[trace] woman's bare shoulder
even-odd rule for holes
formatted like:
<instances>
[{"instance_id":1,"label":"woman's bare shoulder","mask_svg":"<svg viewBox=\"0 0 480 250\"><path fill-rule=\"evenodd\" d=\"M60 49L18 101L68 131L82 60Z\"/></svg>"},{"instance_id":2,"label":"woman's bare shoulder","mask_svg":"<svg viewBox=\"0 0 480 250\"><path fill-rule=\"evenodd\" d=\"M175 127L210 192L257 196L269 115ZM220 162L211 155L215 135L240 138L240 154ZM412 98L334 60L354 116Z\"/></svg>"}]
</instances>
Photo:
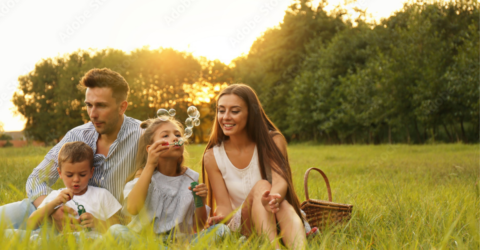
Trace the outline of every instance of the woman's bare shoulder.
<instances>
[{"instance_id":1,"label":"woman's bare shoulder","mask_svg":"<svg viewBox=\"0 0 480 250\"><path fill-rule=\"evenodd\" d=\"M206 169L211 169L209 170L217 169L218 171L218 167L215 158L213 150L213 148L210 148L206 150L205 153L203 157L204 161L204 165Z\"/></svg>"}]
</instances>

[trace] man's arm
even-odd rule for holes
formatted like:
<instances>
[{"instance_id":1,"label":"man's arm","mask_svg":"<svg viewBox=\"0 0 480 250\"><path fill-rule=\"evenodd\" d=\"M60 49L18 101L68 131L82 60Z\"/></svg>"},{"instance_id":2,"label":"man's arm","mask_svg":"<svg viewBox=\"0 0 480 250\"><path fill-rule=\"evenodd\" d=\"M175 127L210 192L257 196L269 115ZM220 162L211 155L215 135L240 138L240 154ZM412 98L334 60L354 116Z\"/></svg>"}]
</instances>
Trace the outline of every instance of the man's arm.
<instances>
[{"instance_id":1,"label":"man's arm","mask_svg":"<svg viewBox=\"0 0 480 250\"><path fill-rule=\"evenodd\" d=\"M45 197L45 196L49 194L51 190L50 187L56 182L59 177L57 170L58 164L58 154L62 146L67 142L72 141L69 131L63 139L50 150L47 154L44 159L33 171L28 178L26 185L26 189L28 197L33 203L37 208L41 203Z\"/></svg>"}]
</instances>

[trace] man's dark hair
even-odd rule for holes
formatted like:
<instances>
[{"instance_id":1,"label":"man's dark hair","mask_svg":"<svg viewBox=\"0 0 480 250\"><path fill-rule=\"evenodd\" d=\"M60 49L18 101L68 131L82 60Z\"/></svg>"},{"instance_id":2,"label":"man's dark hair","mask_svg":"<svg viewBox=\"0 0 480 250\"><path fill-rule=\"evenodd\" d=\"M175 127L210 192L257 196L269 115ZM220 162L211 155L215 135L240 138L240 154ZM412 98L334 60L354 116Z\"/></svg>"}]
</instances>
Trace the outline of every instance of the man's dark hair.
<instances>
[{"instance_id":1,"label":"man's dark hair","mask_svg":"<svg viewBox=\"0 0 480 250\"><path fill-rule=\"evenodd\" d=\"M62 165L62 164L66 162L73 163L84 162L82 161L88 160L92 169L93 167L93 159L94 161L93 149L85 143L80 141L76 141L74 142L68 142L63 145L59 152L58 157L58 163L60 170Z\"/></svg>"},{"instance_id":2,"label":"man's dark hair","mask_svg":"<svg viewBox=\"0 0 480 250\"><path fill-rule=\"evenodd\" d=\"M101 88L106 87L112 89L113 95L117 102L126 101L128 97L129 86L126 80L118 73L107 68L99 69L95 68L88 71L83 77L80 81L80 86L87 88L93 88L97 87Z\"/></svg>"}]
</instances>

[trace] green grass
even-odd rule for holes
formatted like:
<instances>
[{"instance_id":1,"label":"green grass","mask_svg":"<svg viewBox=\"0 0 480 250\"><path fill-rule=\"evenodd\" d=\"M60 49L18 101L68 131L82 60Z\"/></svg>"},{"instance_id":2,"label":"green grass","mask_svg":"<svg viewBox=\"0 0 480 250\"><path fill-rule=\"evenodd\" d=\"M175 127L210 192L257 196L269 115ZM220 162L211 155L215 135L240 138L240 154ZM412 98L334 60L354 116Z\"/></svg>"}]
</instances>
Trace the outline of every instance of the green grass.
<instances>
[{"instance_id":1,"label":"green grass","mask_svg":"<svg viewBox=\"0 0 480 250\"><path fill-rule=\"evenodd\" d=\"M479 249L480 191L479 163L480 155L479 146L458 144L418 146L398 145L366 146L324 146L299 144L289 146L289 155L293 173L296 191L301 201L305 200L303 178L306 168L319 167L326 173L330 181L334 202L354 204L354 211L351 221L335 231L326 231L309 243L312 249ZM20 200L25 197L25 182L32 169L42 160L49 148L0 149L0 205ZM127 248L108 237L101 242L83 241L78 245L67 236L63 239L45 240L34 244L16 239L4 239L0 248L22 249L26 247L34 249L38 248L63 249L68 248L105 249L122 249ZM215 244L208 237L192 249L216 248L221 249L272 249L261 237L254 237L242 244L233 237ZM312 172L309 180L310 198L326 199L327 195L325 185L319 173ZM190 156L187 161L188 166L201 173L200 159L205 145L191 145L187 147ZM131 248L156 248L156 238L147 234L142 242ZM184 248L184 242L177 242L173 247ZM0 241L3 237L3 230L0 231Z\"/></svg>"}]
</instances>

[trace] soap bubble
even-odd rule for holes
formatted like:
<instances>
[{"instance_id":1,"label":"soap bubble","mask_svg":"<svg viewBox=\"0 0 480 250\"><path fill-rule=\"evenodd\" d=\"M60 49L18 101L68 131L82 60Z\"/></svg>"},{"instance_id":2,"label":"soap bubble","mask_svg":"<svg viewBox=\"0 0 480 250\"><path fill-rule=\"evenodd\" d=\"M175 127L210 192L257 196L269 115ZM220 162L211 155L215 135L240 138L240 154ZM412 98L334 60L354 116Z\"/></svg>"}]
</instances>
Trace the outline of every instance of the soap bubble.
<instances>
[{"instance_id":1,"label":"soap bubble","mask_svg":"<svg viewBox=\"0 0 480 250\"><path fill-rule=\"evenodd\" d=\"M165 109L159 109L157 112L157 116L160 120L164 121L168 120L169 112Z\"/></svg>"},{"instance_id":2,"label":"soap bubble","mask_svg":"<svg viewBox=\"0 0 480 250\"><path fill-rule=\"evenodd\" d=\"M194 125L194 120L191 118L187 118L185 122L186 128L192 128Z\"/></svg>"},{"instance_id":3,"label":"soap bubble","mask_svg":"<svg viewBox=\"0 0 480 250\"><path fill-rule=\"evenodd\" d=\"M198 109L196 112L195 118L199 118L200 117L200 113Z\"/></svg>"},{"instance_id":4,"label":"soap bubble","mask_svg":"<svg viewBox=\"0 0 480 250\"><path fill-rule=\"evenodd\" d=\"M191 137L193 133L192 128L187 127L186 129L185 127L185 131L184 136L185 138L189 138Z\"/></svg>"},{"instance_id":5,"label":"soap bubble","mask_svg":"<svg viewBox=\"0 0 480 250\"><path fill-rule=\"evenodd\" d=\"M188 106L187 113L190 118L195 118L197 114L198 111L196 107L194 106L190 106L189 108Z\"/></svg>"},{"instance_id":6,"label":"soap bubble","mask_svg":"<svg viewBox=\"0 0 480 250\"><path fill-rule=\"evenodd\" d=\"M173 117L174 116L176 115L176 110L174 109L170 109L168 112L169 115Z\"/></svg>"},{"instance_id":7,"label":"soap bubble","mask_svg":"<svg viewBox=\"0 0 480 250\"><path fill-rule=\"evenodd\" d=\"M200 124L200 120L197 118L196 117L193 121L193 122L195 126L199 126Z\"/></svg>"}]
</instances>

